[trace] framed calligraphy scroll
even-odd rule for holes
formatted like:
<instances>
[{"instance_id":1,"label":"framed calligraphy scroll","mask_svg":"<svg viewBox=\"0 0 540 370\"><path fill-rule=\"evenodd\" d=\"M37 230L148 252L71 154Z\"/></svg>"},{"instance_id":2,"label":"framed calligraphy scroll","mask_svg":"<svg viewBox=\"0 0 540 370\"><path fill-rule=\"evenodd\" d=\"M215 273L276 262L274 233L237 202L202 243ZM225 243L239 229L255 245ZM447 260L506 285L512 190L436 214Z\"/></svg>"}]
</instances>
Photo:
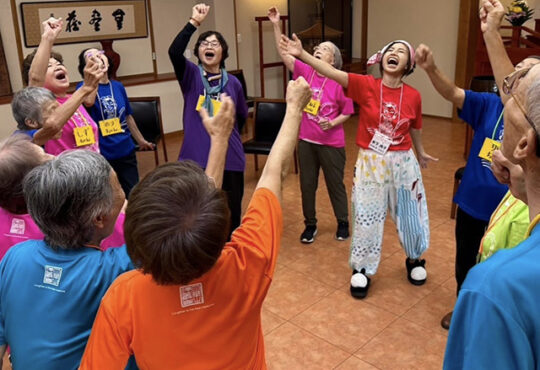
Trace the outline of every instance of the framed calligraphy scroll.
<instances>
[{"instance_id":1,"label":"framed calligraphy scroll","mask_svg":"<svg viewBox=\"0 0 540 370\"><path fill-rule=\"evenodd\" d=\"M20 4L22 17L24 40L26 48L38 46L41 38L41 22L51 17L62 18L64 22L62 31L54 44L64 44L94 41L136 38L148 37L146 0L115 0L113 1L62 1L40 2L25 2Z\"/></svg>"}]
</instances>

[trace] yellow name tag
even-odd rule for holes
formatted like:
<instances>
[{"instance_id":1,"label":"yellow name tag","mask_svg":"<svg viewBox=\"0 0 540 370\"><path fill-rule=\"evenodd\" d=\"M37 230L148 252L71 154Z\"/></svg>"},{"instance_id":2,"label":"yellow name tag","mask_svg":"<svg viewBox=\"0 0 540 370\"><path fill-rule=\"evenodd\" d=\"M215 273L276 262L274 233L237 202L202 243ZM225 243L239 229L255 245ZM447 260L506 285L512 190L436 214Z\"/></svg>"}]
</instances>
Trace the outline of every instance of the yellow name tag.
<instances>
[{"instance_id":1,"label":"yellow name tag","mask_svg":"<svg viewBox=\"0 0 540 370\"><path fill-rule=\"evenodd\" d=\"M321 103L317 100L311 99L304 109L304 112L308 113L314 116L318 115L317 114Z\"/></svg>"},{"instance_id":2,"label":"yellow name tag","mask_svg":"<svg viewBox=\"0 0 540 370\"><path fill-rule=\"evenodd\" d=\"M115 117L110 119L99 121L99 125L102 136L107 136L124 132L124 131L121 127L119 118Z\"/></svg>"},{"instance_id":3,"label":"yellow name tag","mask_svg":"<svg viewBox=\"0 0 540 370\"><path fill-rule=\"evenodd\" d=\"M217 115L218 114L220 109L221 109L221 104L223 104L219 101L214 99L211 99L211 101L213 108L213 116ZM206 98L202 95L200 95L197 103L196 110L196 111L200 111L203 106L205 99Z\"/></svg>"},{"instance_id":4,"label":"yellow name tag","mask_svg":"<svg viewBox=\"0 0 540 370\"><path fill-rule=\"evenodd\" d=\"M501 145L501 143L497 141L493 140L489 138L486 138L480 151L479 156L481 158L487 160L487 161L492 162L492 156L494 151L499 149Z\"/></svg>"},{"instance_id":5,"label":"yellow name tag","mask_svg":"<svg viewBox=\"0 0 540 370\"><path fill-rule=\"evenodd\" d=\"M74 135L77 147L86 146L95 144L95 138L94 133L91 126L87 125L88 126L79 127L75 127L74 130Z\"/></svg>"}]
</instances>

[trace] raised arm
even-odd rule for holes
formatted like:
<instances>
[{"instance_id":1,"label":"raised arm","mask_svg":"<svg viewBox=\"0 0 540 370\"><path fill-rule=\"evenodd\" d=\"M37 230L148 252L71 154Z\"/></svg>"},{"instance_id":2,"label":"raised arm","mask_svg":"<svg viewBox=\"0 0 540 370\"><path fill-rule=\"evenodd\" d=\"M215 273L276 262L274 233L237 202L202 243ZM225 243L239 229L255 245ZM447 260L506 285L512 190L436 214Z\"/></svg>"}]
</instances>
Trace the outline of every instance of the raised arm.
<instances>
[{"instance_id":1,"label":"raised arm","mask_svg":"<svg viewBox=\"0 0 540 370\"><path fill-rule=\"evenodd\" d=\"M268 17L273 24L273 28L276 46L278 52L283 62L289 71L294 72L295 57L281 50L280 46L279 46L282 34L280 26L280 13L276 7L273 7L268 10Z\"/></svg>"},{"instance_id":2,"label":"raised arm","mask_svg":"<svg viewBox=\"0 0 540 370\"><path fill-rule=\"evenodd\" d=\"M43 22L42 21L43 31L41 40L29 70L28 75L28 86L39 87L43 87L45 83L45 79L52 48L57 37L61 31L63 26L62 18L56 19L52 17Z\"/></svg>"},{"instance_id":3,"label":"raised arm","mask_svg":"<svg viewBox=\"0 0 540 370\"><path fill-rule=\"evenodd\" d=\"M301 42L294 33L291 40L286 35L281 35L280 44L280 51L299 58L314 68L319 73L335 81L343 87L348 88L348 74L331 66L331 65L320 60L308 53L303 48Z\"/></svg>"},{"instance_id":4,"label":"raised arm","mask_svg":"<svg viewBox=\"0 0 540 370\"><path fill-rule=\"evenodd\" d=\"M434 87L441 96L455 105L460 109L462 109L465 98L465 91L461 88L457 87L451 80L439 70L434 61L433 54L429 47L423 44L420 44L417 49L415 55L416 64L420 67L425 70Z\"/></svg>"},{"instance_id":5,"label":"raised arm","mask_svg":"<svg viewBox=\"0 0 540 370\"><path fill-rule=\"evenodd\" d=\"M96 60L89 60L84 70L84 78L83 85L77 90L73 94L68 100L53 111L45 120L42 124L42 126L36 133L33 138L33 142L38 145L44 145L48 140L52 139L61 131L63 127L83 102L85 98L96 90L100 80L105 72L100 67Z\"/></svg>"},{"instance_id":6,"label":"raised arm","mask_svg":"<svg viewBox=\"0 0 540 370\"><path fill-rule=\"evenodd\" d=\"M480 17L480 23L490 62L498 89L502 92L503 81L506 76L513 72L515 68L507 54L499 30L505 11L503 5L497 0L481 0ZM501 93L500 95L503 105L509 98L509 96Z\"/></svg>"},{"instance_id":7,"label":"raised arm","mask_svg":"<svg viewBox=\"0 0 540 370\"><path fill-rule=\"evenodd\" d=\"M211 142L207 165L205 171L208 177L213 179L217 188L220 188L222 185L225 162L228 146L229 138L235 123L235 108L234 103L230 97L226 96L226 94L222 94L221 98L222 104L218 114L211 118L205 108L201 108L200 114L203 124L210 137Z\"/></svg>"},{"instance_id":8,"label":"raised arm","mask_svg":"<svg viewBox=\"0 0 540 370\"><path fill-rule=\"evenodd\" d=\"M289 81L286 96L287 104L286 113L280 130L274 143L256 188L264 187L272 191L281 201L282 181L287 175L292 155L297 142L299 127L301 121L303 109L309 101L311 97L311 90L307 82L300 76L296 81Z\"/></svg>"},{"instance_id":9,"label":"raised arm","mask_svg":"<svg viewBox=\"0 0 540 370\"><path fill-rule=\"evenodd\" d=\"M211 7L203 3L195 5L192 9L192 15L189 21L176 37L171 44L168 51L170 59L173 65L177 79L181 82L185 69L186 59L183 55L189 42L191 37L196 30L202 23L208 14L210 8Z\"/></svg>"}]
</instances>

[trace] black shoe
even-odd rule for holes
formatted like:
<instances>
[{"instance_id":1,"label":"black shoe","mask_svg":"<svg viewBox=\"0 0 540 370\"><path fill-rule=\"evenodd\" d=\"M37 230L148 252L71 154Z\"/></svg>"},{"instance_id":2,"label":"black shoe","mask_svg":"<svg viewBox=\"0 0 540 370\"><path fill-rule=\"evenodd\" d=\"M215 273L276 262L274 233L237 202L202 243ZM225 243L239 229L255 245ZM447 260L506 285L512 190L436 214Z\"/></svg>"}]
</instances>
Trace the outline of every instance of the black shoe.
<instances>
[{"instance_id":1,"label":"black shoe","mask_svg":"<svg viewBox=\"0 0 540 370\"><path fill-rule=\"evenodd\" d=\"M308 244L313 242L315 237L317 233L317 226L315 225L307 225L305 229L301 235L300 240L303 243Z\"/></svg>"},{"instance_id":2,"label":"black shoe","mask_svg":"<svg viewBox=\"0 0 540 370\"><path fill-rule=\"evenodd\" d=\"M426 281L427 277L427 273L425 269L425 259L421 260L417 259L412 262L409 261L409 258L406 258L406 262L407 274L408 279L411 284L419 286L424 284ZM423 271L420 270L417 272L424 276L422 278L414 277L413 278L412 273L414 268L422 269Z\"/></svg>"},{"instance_id":3,"label":"black shoe","mask_svg":"<svg viewBox=\"0 0 540 370\"><path fill-rule=\"evenodd\" d=\"M362 269L359 273L357 270L353 270L353 276L358 273L364 275L367 280L367 283L365 287L356 287L351 284L350 286L350 290L351 296L357 299L362 299L366 297L369 289L371 279L366 275L365 274L365 269Z\"/></svg>"},{"instance_id":4,"label":"black shoe","mask_svg":"<svg viewBox=\"0 0 540 370\"><path fill-rule=\"evenodd\" d=\"M343 241L348 239L350 234L349 233L349 222L339 221L338 224L337 230L335 235L335 239L339 241Z\"/></svg>"}]
</instances>

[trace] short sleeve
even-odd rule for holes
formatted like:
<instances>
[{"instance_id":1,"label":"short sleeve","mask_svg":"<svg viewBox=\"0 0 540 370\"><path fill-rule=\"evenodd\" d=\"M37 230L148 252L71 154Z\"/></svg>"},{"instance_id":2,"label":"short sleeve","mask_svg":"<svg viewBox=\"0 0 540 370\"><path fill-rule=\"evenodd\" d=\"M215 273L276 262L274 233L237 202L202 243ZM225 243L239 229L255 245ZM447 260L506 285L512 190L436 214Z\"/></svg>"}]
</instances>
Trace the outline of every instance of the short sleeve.
<instances>
[{"instance_id":1,"label":"short sleeve","mask_svg":"<svg viewBox=\"0 0 540 370\"><path fill-rule=\"evenodd\" d=\"M245 261L248 268L256 268L267 277L272 278L279 250L283 226L282 223L282 211L280 203L277 197L269 189L261 188L256 190L249 204L241 224L232 234L231 242L226 245L233 248L239 256L240 260Z\"/></svg>"},{"instance_id":2,"label":"short sleeve","mask_svg":"<svg viewBox=\"0 0 540 370\"><path fill-rule=\"evenodd\" d=\"M443 369L531 369L535 367L531 360L536 357L531 351L531 347L525 332L511 316L502 307L480 292L462 289L453 314L447 344Z\"/></svg>"},{"instance_id":3,"label":"short sleeve","mask_svg":"<svg viewBox=\"0 0 540 370\"><path fill-rule=\"evenodd\" d=\"M479 125L484 122L487 115L496 114L499 113L490 111L499 108L499 112L502 110L502 104L499 97L492 93L486 93L476 92L469 90L465 90L465 97L462 109L458 111L458 116L467 123L475 130L477 130Z\"/></svg>"},{"instance_id":4,"label":"short sleeve","mask_svg":"<svg viewBox=\"0 0 540 370\"><path fill-rule=\"evenodd\" d=\"M422 116L422 107L421 96L419 92L415 90L414 89L415 95L414 99L415 109L415 120L412 125L412 128L417 129L421 129L423 125Z\"/></svg>"},{"instance_id":5,"label":"short sleeve","mask_svg":"<svg viewBox=\"0 0 540 370\"><path fill-rule=\"evenodd\" d=\"M339 87L341 88L339 93L340 101L339 101L341 113L343 115L353 115L354 113L354 107L352 99L346 97L344 93L343 88Z\"/></svg>"},{"instance_id":6,"label":"short sleeve","mask_svg":"<svg viewBox=\"0 0 540 370\"><path fill-rule=\"evenodd\" d=\"M360 104L361 104L369 90L375 83L375 79L370 75L363 75L359 74L349 73L348 76L348 86L345 90L345 95Z\"/></svg>"},{"instance_id":7,"label":"short sleeve","mask_svg":"<svg viewBox=\"0 0 540 370\"><path fill-rule=\"evenodd\" d=\"M5 323L3 309L3 305L1 301L0 302L0 345L6 345L7 343L5 336ZM3 295L3 283L5 280L5 268L6 260L10 257L5 256L0 263L0 297L4 296Z\"/></svg>"},{"instance_id":8,"label":"short sleeve","mask_svg":"<svg viewBox=\"0 0 540 370\"><path fill-rule=\"evenodd\" d=\"M293 80L295 80L299 77L305 77L303 78L307 80L309 79L309 75L314 72L314 69L305 63L299 60L300 59L295 59L294 65L293 76Z\"/></svg>"},{"instance_id":9,"label":"short sleeve","mask_svg":"<svg viewBox=\"0 0 540 370\"><path fill-rule=\"evenodd\" d=\"M119 82L118 83L119 89L120 89L124 99L126 112L126 117L133 114L132 107L131 109L130 103L128 98L127 93L123 84Z\"/></svg>"}]
</instances>

